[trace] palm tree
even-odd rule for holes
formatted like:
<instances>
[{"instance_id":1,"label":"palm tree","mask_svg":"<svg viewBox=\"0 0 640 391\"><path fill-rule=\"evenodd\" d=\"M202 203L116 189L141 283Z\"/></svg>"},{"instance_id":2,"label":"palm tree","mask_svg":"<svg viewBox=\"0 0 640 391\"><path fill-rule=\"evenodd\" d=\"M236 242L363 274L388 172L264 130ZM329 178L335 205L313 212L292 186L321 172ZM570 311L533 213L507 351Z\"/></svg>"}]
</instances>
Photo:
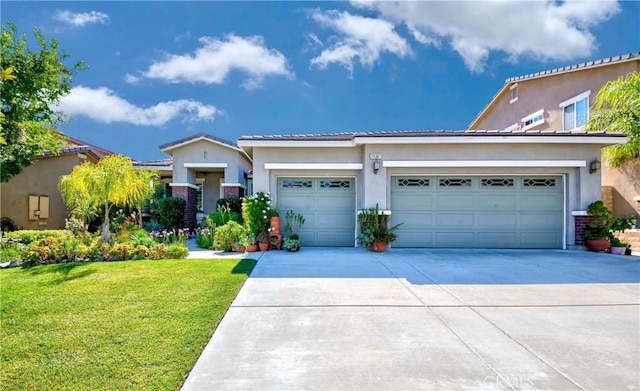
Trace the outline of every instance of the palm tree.
<instances>
[{"instance_id":1,"label":"palm tree","mask_svg":"<svg viewBox=\"0 0 640 391\"><path fill-rule=\"evenodd\" d=\"M619 168L640 157L640 72L634 72L609 82L602 87L597 96L592 115L589 120L586 127L587 131L616 131L625 133L627 137L627 143L607 147L604 151L604 156L611 167Z\"/></svg>"},{"instance_id":2,"label":"palm tree","mask_svg":"<svg viewBox=\"0 0 640 391\"><path fill-rule=\"evenodd\" d=\"M102 227L102 239L105 243L109 242L110 235L109 226L109 213L111 206L132 206L141 207L143 203L153 195L151 181L157 177L157 172L146 170L138 170L134 168L132 162L129 158L119 155L111 155L104 158L94 165L86 163L76 167L70 174L60 179L59 185L65 201L71 209L80 209L85 215L89 211L104 208L104 221Z\"/></svg>"}]
</instances>

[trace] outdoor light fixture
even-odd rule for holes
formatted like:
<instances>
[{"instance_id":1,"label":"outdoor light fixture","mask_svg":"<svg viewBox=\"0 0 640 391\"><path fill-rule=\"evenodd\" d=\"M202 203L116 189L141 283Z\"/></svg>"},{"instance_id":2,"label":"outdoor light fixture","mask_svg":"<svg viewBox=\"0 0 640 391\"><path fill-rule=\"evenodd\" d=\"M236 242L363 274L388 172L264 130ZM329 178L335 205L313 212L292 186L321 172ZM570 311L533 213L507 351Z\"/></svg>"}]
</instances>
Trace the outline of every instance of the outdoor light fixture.
<instances>
[{"instance_id":1,"label":"outdoor light fixture","mask_svg":"<svg viewBox=\"0 0 640 391\"><path fill-rule=\"evenodd\" d=\"M589 169L589 173L592 174L598 171L601 167L601 162L596 159L590 163Z\"/></svg>"},{"instance_id":2,"label":"outdoor light fixture","mask_svg":"<svg viewBox=\"0 0 640 391\"><path fill-rule=\"evenodd\" d=\"M377 173L381 167L381 165L380 161L374 161L373 164L373 170L374 174L378 174Z\"/></svg>"}]
</instances>

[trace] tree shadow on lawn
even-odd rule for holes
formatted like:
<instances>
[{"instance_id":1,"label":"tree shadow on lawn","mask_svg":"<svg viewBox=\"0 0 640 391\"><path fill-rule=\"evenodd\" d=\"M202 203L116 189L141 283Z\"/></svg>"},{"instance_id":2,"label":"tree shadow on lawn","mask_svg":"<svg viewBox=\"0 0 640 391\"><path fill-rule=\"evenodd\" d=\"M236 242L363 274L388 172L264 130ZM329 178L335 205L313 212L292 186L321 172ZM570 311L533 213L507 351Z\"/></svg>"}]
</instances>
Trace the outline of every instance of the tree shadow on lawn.
<instances>
[{"instance_id":1,"label":"tree shadow on lawn","mask_svg":"<svg viewBox=\"0 0 640 391\"><path fill-rule=\"evenodd\" d=\"M46 284L51 285L58 285L64 282L86 277L96 272L95 268L83 269L71 274L72 271L77 268L85 268L91 264L74 262L70 263L38 266L29 268L28 270L31 275L56 274L60 276Z\"/></svg>"},{"instance_id":2,"label":"tree shadow on lawn","mask_svg":"<svg viewBox=\"0 0 640 391\"><path fill-rule=\"evenodd\" d=\"M257 263L257 261L253 259L241 259L234 267L231 272L233 274L244 274L248 276L251 272Z\"/></svg>"}]
</instances>

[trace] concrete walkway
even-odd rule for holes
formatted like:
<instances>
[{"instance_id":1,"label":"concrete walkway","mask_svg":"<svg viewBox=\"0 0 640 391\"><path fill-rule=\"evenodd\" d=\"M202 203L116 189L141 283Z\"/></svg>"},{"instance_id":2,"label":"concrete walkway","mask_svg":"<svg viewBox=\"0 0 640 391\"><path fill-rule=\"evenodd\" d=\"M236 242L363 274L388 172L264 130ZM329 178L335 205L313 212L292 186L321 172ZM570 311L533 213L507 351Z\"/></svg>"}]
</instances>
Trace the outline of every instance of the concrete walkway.
<instances>
[{"instance_id":1,"label":"concrete walkway","mask_svg":"<svg viewBox=\"0 0 640 391\"><path fill-rule=\"evenodd\" d=\"M392 249L380 255L360 249L304 248L298 253L267 251L233 303L184 384L183 390L386 390L551 389L555 390L588 389L640 389L640 263L639 258L569 251L491 250L426 250Z\"/></svg>"},{"instance_id":2,"label":"concrete walkway","mask_svg":"<svg viewBox=\"0 0 640 391\"><path fill-rule=\"evenodd\" d=\"M263 253L261 252L254 252L250 253L246 252L228 252L206 249L201 248L196 245L195 239L190 239L185 242L189 250L189 254L186 258L193 259L214 259L237 258L249 258L258 260L262 257Z\"/></svg>"}]
</instances>

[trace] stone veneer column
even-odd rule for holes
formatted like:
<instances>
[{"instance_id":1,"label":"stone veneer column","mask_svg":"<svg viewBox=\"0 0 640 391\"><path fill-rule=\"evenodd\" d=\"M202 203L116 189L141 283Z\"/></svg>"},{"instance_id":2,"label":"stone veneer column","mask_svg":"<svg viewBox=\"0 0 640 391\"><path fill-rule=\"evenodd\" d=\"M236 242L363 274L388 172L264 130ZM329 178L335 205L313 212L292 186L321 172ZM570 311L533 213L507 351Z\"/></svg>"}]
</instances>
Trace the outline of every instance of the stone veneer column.
<instances>
[{"instance_id":1,"label":"stone veneer column","mask_svg":"<svg viewBox=\"0 0 640 391\"><path fill-rule=\"evenodd\" d=\"M587 215L578 215L574 216L575 222L575 245L584 245L584 233L589 224L593 218L593 216Z\"/></svg>"},{"instance_id":2,"label":"stone veneer column","mask_svg":"<svg viewBox=\"0 0 640 391\"><path fill-rule=\"evenodd\" d=\"M196 216L197 212L197 194L196 189L186 186L172 186L172 195L175 197L181 198L186 201L184 213L183 218L183 222L184 228L188 228L192 230L196 228L197 224Z\"/></svg>"},{"instance_id":3,"label":"stone veneer column","mask_svg":"<svg viewBox=\"0 0 640 391\"><path fill-rule=\"evenodd\" d=\"M224 186L223 189L224 197L227 198L239 198L244 196L244 190L242 187L238 186Z\"/></svg>"}]
</instances>

